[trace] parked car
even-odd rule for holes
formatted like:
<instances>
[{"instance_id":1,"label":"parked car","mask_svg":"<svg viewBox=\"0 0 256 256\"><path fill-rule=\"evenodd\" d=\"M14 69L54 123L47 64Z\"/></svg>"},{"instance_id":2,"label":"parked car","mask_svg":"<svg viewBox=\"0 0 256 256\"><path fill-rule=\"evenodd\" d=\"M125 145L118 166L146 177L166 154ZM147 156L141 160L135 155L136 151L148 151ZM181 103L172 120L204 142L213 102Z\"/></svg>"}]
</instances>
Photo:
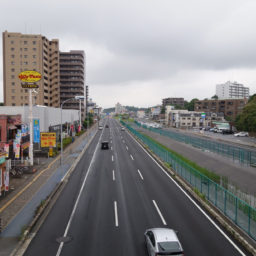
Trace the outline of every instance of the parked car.
<instances>
[{"instance_id":1,"label":"parked car","mask_svg":"<svg viewBox=\"0 0 256 256\"><path fill-rule=\"evenodd\" d=\"M148 229L144 234L145 238L145 242L148 252L149 256L162 255L169 255L184 256L184 252L181 244L178 238L176 233L173 229L165 228L151 228L153 229Z\"/></svg>"},{"instance_id":2,"label":"parked car","mask_svg":"<svg viewBox=\"0 0 256 256\"><path fill-rule=\"evenodd\" d=\"M236 133L235 132L234 136L239 137L248 137L249 136L248 132L242 132L244 131Z\"/></svg>"},{"instance_id":3,"label":"parked car","mask_svg":"<svg viewBox=\"0 0 256 256\"><path fill-rule=\"evenodd\" d=\"M235 133L231 130L227 130L229 129L225 130L222 130L222 134L232 134Z\"/></svg>"}]
</instances>

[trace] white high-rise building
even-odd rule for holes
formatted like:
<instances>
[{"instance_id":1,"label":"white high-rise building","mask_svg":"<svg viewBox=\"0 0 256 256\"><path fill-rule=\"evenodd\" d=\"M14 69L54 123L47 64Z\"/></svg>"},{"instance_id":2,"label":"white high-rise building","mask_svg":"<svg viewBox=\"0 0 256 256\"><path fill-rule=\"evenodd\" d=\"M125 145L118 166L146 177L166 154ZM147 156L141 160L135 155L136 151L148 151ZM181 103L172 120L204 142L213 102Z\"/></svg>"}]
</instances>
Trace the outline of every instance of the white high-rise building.
<instances>
[{"instance_id":1,"label":"white high-rise building","mask_svg":"<svg viewBox=\"0 0 256 256\"><path fill-rule=\"evenodd\" d=\"M218 97L218 99L222 99L243 98L249 98L249 88L244 86L243 84L240 84L236 82L231 82L229 81L223 84L217 84L216 87L216 94Z\"/></svg>"}]
</instances>

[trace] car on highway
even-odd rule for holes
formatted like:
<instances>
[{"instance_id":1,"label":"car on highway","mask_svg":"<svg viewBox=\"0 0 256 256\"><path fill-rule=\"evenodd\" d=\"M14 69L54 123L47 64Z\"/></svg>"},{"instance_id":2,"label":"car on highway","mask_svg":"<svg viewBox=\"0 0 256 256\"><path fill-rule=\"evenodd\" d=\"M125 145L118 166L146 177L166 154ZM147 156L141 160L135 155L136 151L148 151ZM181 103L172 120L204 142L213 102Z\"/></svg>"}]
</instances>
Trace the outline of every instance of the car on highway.
<instances>
[{"instance_id":1,"label":"car on highway","mask_svg":"<svg viewBox=\"0 0 256 256\"><path fill-rule=\"evenodd\" d=\"M102 141L101 144L101 148L102 150L106 150L109 149L109 142L107 141Z\"/></svg>"},{"instance_id":2,"label":"car on highway","mask_svg":"<svg viewBox=\"0 0 256 256\"><path fill-rule=\"evenodd\" d=\"M167 256L169 255L184 256L184 251L175 231L173 229L165 228L153 228L151 229L147 229L144 234L146 247L147 247L148 255L151 256L165 255Z\"/></svg>"},{"instance_id":3,"label":"car on highway","mask_svg":"<svg viewBox=\"0 0 256 256\"><path fill-rule=\"evenodd\" d=\"M125 128L123 127L121 127L121 131L125 131Z\"/></svg>"},{"instance_id":4,"label":"car on highway","mask_svg":"<svg viewBox=\"0 0 256 256\"><path fill-rule=\"evenodd\" d=\"M109 127L106 123L105 128L109 128Z\"/></svg>"},{"instance_id":5,"label":"car on highway","mask_svg":"<svg viewBox=\"0 0 256 256\"><path fill-rule=\"evenodd\" d=\"M103 130L103 127L101 126L98 127L99 130Z\"/></svg>"},{"instance_id":6,"label":"car on highway","mask_svg":"<svg viewBox=\"0 0 256 256\"><path fill-rule=\"evenodd\" d=\"M249 136L248 132L246 132L240 131L242 132L235 133L234 136L237 137L248 137Z\"/></svg>"}]
</instances>

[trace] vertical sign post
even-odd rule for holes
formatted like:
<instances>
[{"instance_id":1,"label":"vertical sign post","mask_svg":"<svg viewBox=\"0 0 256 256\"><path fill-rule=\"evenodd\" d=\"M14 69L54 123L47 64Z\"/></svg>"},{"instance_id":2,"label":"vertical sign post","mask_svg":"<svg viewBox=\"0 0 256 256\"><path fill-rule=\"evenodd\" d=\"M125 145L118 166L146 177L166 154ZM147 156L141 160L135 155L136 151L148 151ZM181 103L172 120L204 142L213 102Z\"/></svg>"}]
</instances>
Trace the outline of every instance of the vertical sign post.
<instances>
[{"instance_id":1,"label":"vertical sign post","mask_svg":"<svg viewBox=\"0 0 256 256\"><path fill-rule=\"evenodd\" d=\"M22 88L26 88L29 89L29 113L30 133L30 144L29 151L30 165L33 166L33 115L32 110L33 112L32 101L32 93L31 89L38 88L39 86L35 83L39 81L40 81L42 76L39 72L35 71L24 71L20 73L19 74L19 78L23 83L22 84Z\"/></svg>"}]
</instances>

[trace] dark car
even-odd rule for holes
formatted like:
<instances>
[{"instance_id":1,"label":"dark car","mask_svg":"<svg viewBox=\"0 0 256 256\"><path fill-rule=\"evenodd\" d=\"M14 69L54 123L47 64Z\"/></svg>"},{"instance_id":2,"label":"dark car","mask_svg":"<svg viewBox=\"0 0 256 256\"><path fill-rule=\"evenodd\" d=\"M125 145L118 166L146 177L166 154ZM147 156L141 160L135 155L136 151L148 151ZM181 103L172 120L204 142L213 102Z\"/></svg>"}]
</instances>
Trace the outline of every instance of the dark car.
<instances>
[{"instance_id":1,"label":"dark car","mask_svg":"<svg viewBox=\"0 0 256 256\"><path fill-rule=\"evenodd\" d=\"M235 133L231 130L227 130L229 129L225 130L222 130L222 134L232 134Z\"/></svg>"},{"instance_id":2,"label":"dark car","mask_svg":"<svg viewBox=\"0 0 256 256\"><path fill-rule=\"evenodd\" d=\"M106 124L105 128L109 128L108 124L107 126Z\"/></svg>"},{"instance_id":3,"label":"dark car","mask_svg":"<svg viewBox=\"0 0 256 256\"><path fill-rule=\"evenodd\" d=\"M109 142L107 141L102 141L101 144L101 149L106 150L104 149L109 149Z\"/></svg>"}]
</instances>

